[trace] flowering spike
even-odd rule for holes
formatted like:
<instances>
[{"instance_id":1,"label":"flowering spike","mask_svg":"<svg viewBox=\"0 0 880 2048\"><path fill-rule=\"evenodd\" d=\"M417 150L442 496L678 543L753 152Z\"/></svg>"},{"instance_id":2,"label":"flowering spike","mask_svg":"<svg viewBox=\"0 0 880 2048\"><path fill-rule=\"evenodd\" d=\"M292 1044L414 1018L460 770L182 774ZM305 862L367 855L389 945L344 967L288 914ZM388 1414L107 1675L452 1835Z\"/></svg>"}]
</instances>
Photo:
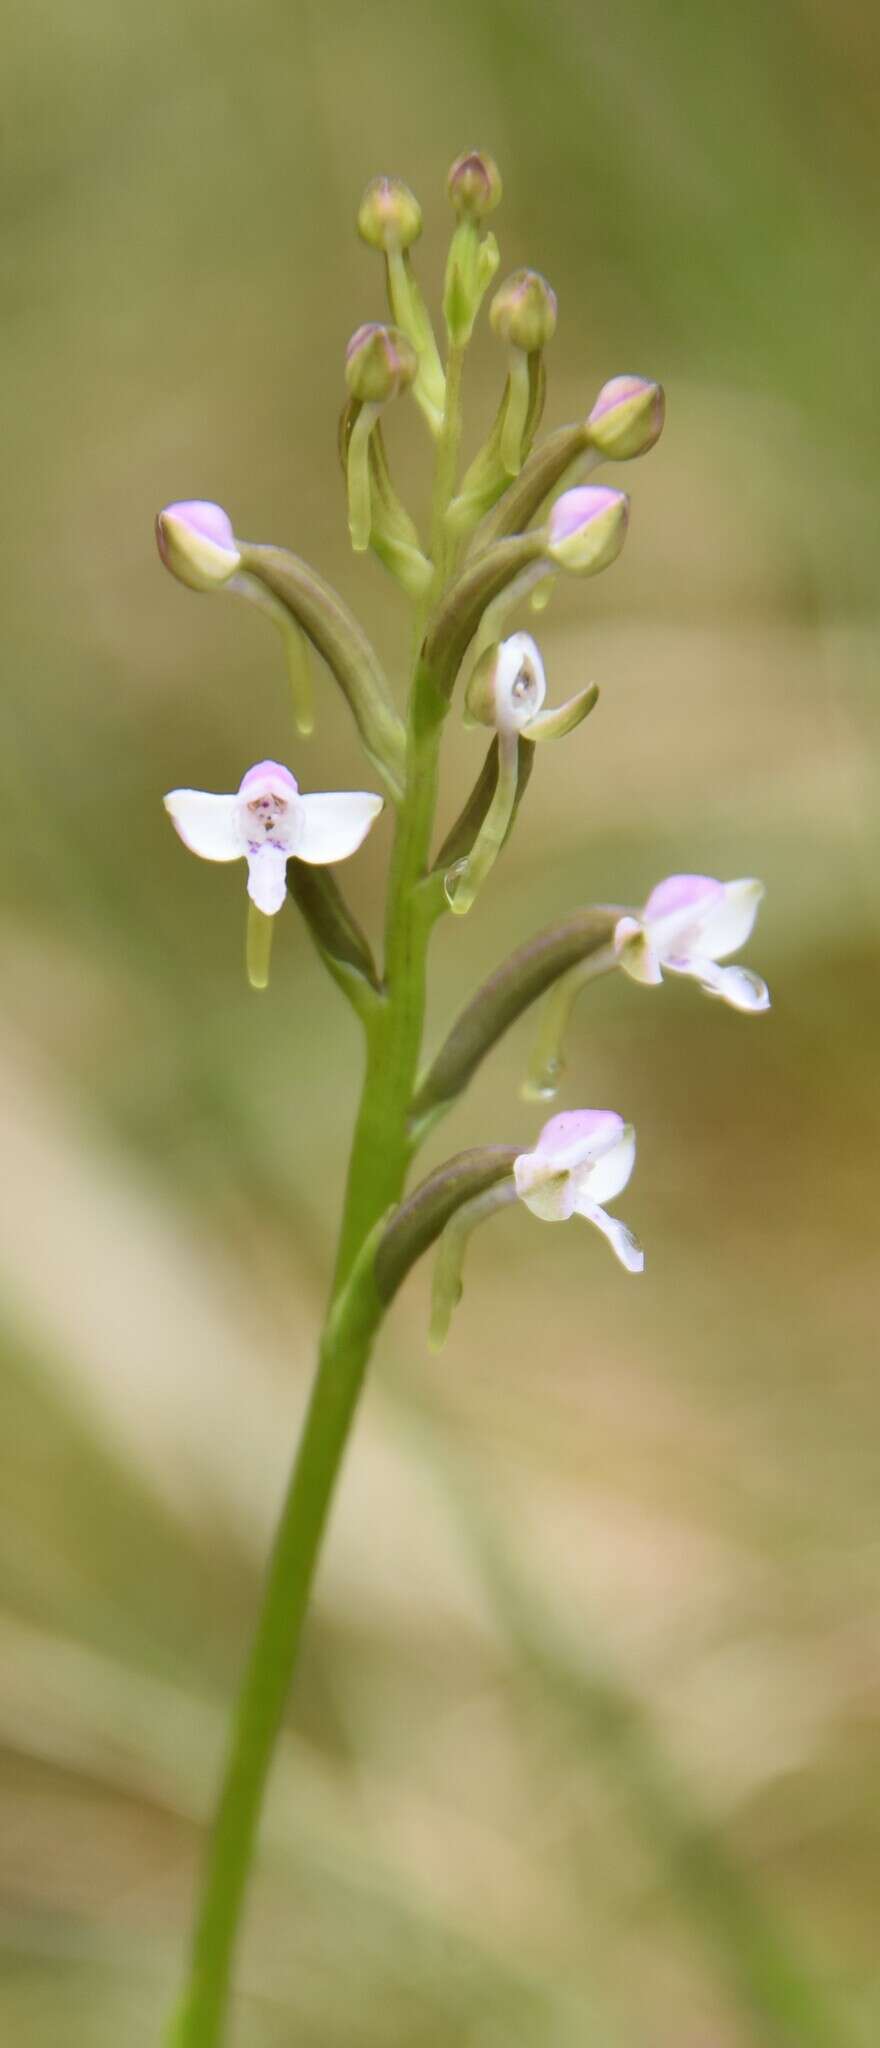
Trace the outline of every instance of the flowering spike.
<instances>
[{"instance_id":1,"label":"flowering spike","mask_svg":"<svg viewBox=\"0 0 880 2048\"><path fill-rule=\"evenodd\" d=\"M694 978L706 992L747 1013L759 1013L770 1008L770 997L765 983L747 968L717 964L744 944L750 935L764 892L763 884L753 878L724 883L703 875L673 875L655 887L639 916L624 915L615 926L614 944L621 966L635 980L657 985L663 979L663 970Z\"/></svg>"},{"instance_id":2,"label":"flowering spike","mask_svg":"<svg viewBox=\"0 0 880 2048\"><path fill-rule=\"evenodd\" d=\"M629 500L625 493L605 487L584 486L564 493L553 508L546 531L546 551L549 558L561 567L576 573L593 574L610 565L621 551L626 535L629 512Z\"/></svg>"},{"instance_id":3,"label":"flowering spike","mask_svg":"<svg viewBox=\"0 0 880 2048\"><path fill-rule=\"evenodd\" d=\"M230 519L221 506L207 501L181 501L167 506L156 517L156 537L160 556L166 567L189 588L204 592L223 587L237 572L241 560Z\"/></svg>"},{"instance_id":4,"label":"flowering spike","mask_svg":"<svg viewBox=\"0 0 880 2048\"><path fill-rule=\"evenodd\" d=\"M614 460L628 460L649 451L660 437L665 420L665 394L661 385L636 376L618 376L607 382L599 393L588 418L587 427L592 445L601 455Z\"/></svg>"},{"instance_id":5,"label":"flowering spike","mask_svg":"<svg viewBox=\"0 0 880 2048\"><path fill-rule=\"evenodd\" d=\"M629 1181L635 1158L634 1128L612 1111L583 1110L560 1113L543 1126L533 1152L517 1156L513 1170L517 1194L533 1214L546 1221L566 1220L578 1213L605 1234L619 1260L629 1272L640 1273L644 1267L644 1253L632 1233L617 1219L610 1216L601 1204L619 1194Z\"/></svg>"}]
</instances>

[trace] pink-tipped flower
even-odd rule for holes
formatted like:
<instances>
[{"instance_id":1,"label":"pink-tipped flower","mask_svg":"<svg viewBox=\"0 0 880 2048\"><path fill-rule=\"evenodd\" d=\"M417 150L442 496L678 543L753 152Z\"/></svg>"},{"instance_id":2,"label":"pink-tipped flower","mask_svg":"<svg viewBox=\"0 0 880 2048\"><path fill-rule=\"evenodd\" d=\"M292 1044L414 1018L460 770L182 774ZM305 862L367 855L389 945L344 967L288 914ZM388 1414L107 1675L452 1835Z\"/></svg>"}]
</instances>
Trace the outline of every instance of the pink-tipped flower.
<instances>
[{"instance_id":1,"label":"pink-tipped flower","mask_svg":"<svg viewBox=\"0 0 880 2048\"><path fill-rule=\"evenodd\" d=\"M301 794L295 779L285 766L266 760L248 770L236 794L217 794L188 789L177 789L165 796L164 804L181 839L197 856L222 863L242 858L248 863L248 894L256 908L269 917L280 911L286 896L286 865L292 855L310 864L329 864L349 857L357 850L384 804L380 796L364 792Z\"/></svg>"},{"instance_id":2,"label":"pink-tipped flower","mask_svg":"<svg viewBox=\"0 0 880 2048\"><path fill-rule=\"evenodd\" d=\"M618 1114L605 1110L579 1110L557 1114L542 1128L534 1151L518 1156L513 1167L516 1192L533 1214L546 1221L567 1220L576 1213L595 1225L606 1237L627 1271L640 1274L644 1267L644 1253L632 1233L621 1221L609 1215L601 1204L619 1194L629 1181L635 1158L635 1133Z\"/></svg>"},{"instance_id":3,"label":"pink-tipped flower","mask_svg":"<svg viewBox=\"0 0 880 2048\"><path fill-rule=\"evenodd\" d=\"M583 486L565 492L557 501L550 514L547 531L547 555L560 566L576 573L593 574L610 565L621 551L626 535L629 513L629 499L625 493L603 486Z\"/></svg>"},{"instance_id":4,"label":"pink-tipped flower","mask_svg":"<svg viewBox=\"0 0 880 2048\"><path fill-rule=\"evenodd\" d=\"M639 917L621 917L614 931L614 944L621 966L635 980L655 985L663 980L663 971L694 977L705 991L743 1012L758 1013L770 1008L770 995L763 980L745 967L717 964L744 945L750 936L764 891L762 882L750 878L724 883L702 875L673 875L654 887Z\"/></svg>"},{"instance_id":5,"label":"pink-tipped flower","mask_svg":"<svg viewBox=\"0 0 880 2048\"><path fill-rule=\"evenodd\" d=\"M614 460L628 460L647 452L658 440L665 421L665 394L661 385L636 376L624 376L612 378L600 391L588 419L591 445L605 456Z\"/></svg>"},{"instance_id":6,"label":"pink-tipped flower","mask_svg":"<svg viewBox=\"0 0 880 2048\"><path fill-rule=\"evenodd\" d=\"M169 505L158 514L156 521L156 535L159 552L166 567L189 588L205 592L220 587L235 575L240 565L240 558L231 521L221 506L208 501L181 501Z\"/></svg>"}]
</instances>

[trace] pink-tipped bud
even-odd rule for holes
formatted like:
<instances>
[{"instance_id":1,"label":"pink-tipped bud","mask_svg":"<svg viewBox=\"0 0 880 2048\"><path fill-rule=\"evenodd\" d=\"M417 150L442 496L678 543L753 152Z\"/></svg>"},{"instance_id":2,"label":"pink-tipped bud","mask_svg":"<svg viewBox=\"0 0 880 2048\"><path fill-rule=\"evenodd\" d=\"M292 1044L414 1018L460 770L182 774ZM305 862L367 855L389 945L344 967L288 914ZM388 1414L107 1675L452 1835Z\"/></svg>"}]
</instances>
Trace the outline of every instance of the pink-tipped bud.
<instances>
[{"instance_id":1,"label":"pink-tipped bud","mask_svg":"<svg viewBox=\"0 0 880 2048\"><path fill-rule=\"evenodd\" d=\"M494 333L529 354L545 347L554 334L557 320L557 299L548 282L535 270L521 269L510 276L495 293L490 309L490 320Z\"/></svg>"},{"instance_id":2,"label":"pink-tipped bud","mask_svg":"<svg viewBox=\"0 0 880 2048\"><path fill-rule=\"evenodd\" d=\"M373 179L366 188L359 209L357 223L359 234L370 246L387 251L393 247L405 250L419 237L422 227L422 217L419 203L410 189L401 179L380 176Z\"/></svg>"},{"instance_id":3,"label":"pink-tipped bud","mask_svg":"<svg viewBox=\"0 0 880 2048\"><path fill-rule=\"evenodd\" d=\"M450 200L458 218L481 221L496 208L502 196L502 182L498 168L492 157L483 152L469 152L459 156L452 165L448 174L447 187Z\"/></svg>"},{"instance_id":4,"label":"pink-tipped bud","mask_svg":"<svg viewBox=\"0 0 880 2048\"><path fill-rule=\"evenodd\" d=\"M412 344L400 329L379 323L366 323L357 330L347 345L345 369L346 382L351 395L362 404L384 404L412 383L417 375L418 359Z\"/></svg>"},{"instance_id":5,"label":"pink-tipped bud","mask_svg":"<svg viewBox=\"0 0 880 2048\"><path fill-rule=\"evenodd\" d=\"M627 460L647 452L658 440L665 421L665 395L662 385L634 376L618 376L606 383L598 395L588 419L591 444L604 455L615 460Z\"/></svg>"},{"instance_id":6,"label":"pink-tipped bud","mask_svg":"<svg viewBox=\"0 0 880 2048\"><path fill-rule=\"evenodd\" d=\"M547 554L561 567L579 573L595 573L608 566L621 551L626 534L629 512L629 500L626 494L610 488L585 486L565 492L553 507L547 529Z\"/></svg>"},{"instance_id":7,"label":"pink-tipped bud","mask_svg":"<svg viewBox=\"0 0 880 2048\"><path fill-rule=\"evenodd\" d=\"M240 557L230 519L221 506L207 501L182 501L168 505L156 518L156 535L159 552L166 567L187 587L200 591L213 590L228 582L240 567Z\"/></svg>"}]
</instances>

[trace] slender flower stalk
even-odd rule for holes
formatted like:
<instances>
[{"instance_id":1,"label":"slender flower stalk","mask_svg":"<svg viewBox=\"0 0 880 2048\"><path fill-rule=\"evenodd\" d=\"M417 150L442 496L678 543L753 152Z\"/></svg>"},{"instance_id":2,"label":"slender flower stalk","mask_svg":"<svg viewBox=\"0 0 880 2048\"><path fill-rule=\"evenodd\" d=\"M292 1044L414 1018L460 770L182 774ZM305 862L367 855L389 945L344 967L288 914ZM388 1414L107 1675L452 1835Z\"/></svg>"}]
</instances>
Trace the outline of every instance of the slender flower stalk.
<instances>
[{"instance_id":1,"label":"slender flower stalk","mask_svg":"<svg viewBox=\"0 0 880 2048\"><path fill-rule=\"evenodd\" d=\"M716 964L744 940L755 914L758 885L673 877L635 914L621 906L578 909L520 947L481 985L430 1062L423 1062L429 944L438 918L492 892L497 861L521 812L536 745L571 736L598 700L595 683L548 709L543 658L530 634L500 630L514 610L565 571L589 578L613 564L626 538L630 501L619 489L581 486L557 493L583 457L628 459L656 441L664 417L660 387L638 378L611 379L585 422L532 447L544 399L543 353L556 325L556 297L537 271L518 271L494 297L491 322L507 347L507 371L494 426L463 480L459 475L466 348L499 259L496 241L482 226L502 194L493 159L472 151L453 164L448 187L456 221L444 278L445 366L413 270L411 249L421 230L421 207L402 180L381 176L366 189L357 220L362 238L382 253L394 326L360 326L347 354L348 397L340 437L353 550L372 550L410 603L412 658L405 709L399 711L379 657L340 596L298 554L238 538L224 509L201 500L177 500L160 515L156 531L163 563L187 588L246 596L275 621L285 642L299 730L312 725L304 650L314 648L344 693L366 755L392 804L394 824L380 963L331 870L357 851L384 803L372 790L303 794L289 768L260 761L229 795L177 788L165 803L183 843L206 861L247 863L247 974L254 989L267 988L272 931L289 897L363 1030L364 1070L334 1268L313 1386L271 1557L205 1863L187 1981L167 2036L169 2048L219 2048L225 2036L233 1960L267 1779L298 1653L322 1539L373 1342L385 1313L416 1260L438 1243L431 1341L443 1339L460 1289L464 1249L477 1225L516 1202L546 1221L581 1215L601 1231L628 1272L640 1272L644 1257L630 1230L603 1207L627 1184L634 1159L634 1132L614 1111L565 1111L544 1127L530 1152L505 1139L453 1157L408 1195L407 1176L421 1144L510 1025L540 995L559 989L566 1017L577 981L619 968L643 982L681 971L739 1008L761 1008L756 977ZM391 400L419 406L434 444L430 526L424 538L396 489L379 414ZM434 851L442 740L452 706L463 699L468 720L492 734L472 789L458 792L452 829ZM496 527L487 545L475 523L494 506Z\"/></svg>"}]
</instances>

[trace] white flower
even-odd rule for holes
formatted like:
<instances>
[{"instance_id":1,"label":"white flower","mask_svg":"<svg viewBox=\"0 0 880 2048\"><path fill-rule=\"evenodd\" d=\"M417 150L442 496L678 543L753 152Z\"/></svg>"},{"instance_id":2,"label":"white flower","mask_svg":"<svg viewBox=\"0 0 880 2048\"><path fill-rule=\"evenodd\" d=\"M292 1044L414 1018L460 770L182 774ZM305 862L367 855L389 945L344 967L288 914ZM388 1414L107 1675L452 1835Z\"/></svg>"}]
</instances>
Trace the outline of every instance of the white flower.
<instances>
[{"instance_id":1,"label":"white flower","mask_svg":"<svg viewBox=\"0 0 880 2048\"><path fill-rule=\"evenodd\" d=\"M529 634L521 630L484 650L468 682L465 698L466 722L484 724L495 730L512 761L516 757L516 739L521 735L531 742L566 736L588 715L597 701L598 689L590 684L561 705L544 711L547 686L543 662L538 646Z\"/></svg>"},{"instance_id":2,"label":"white flower","mask_svg":"<svg viewBox=\"0 0 880 2048\"><path fill-rule=\"evenodd\" d=\"M630 1230L599 1204L616 1196L628 1183L635 1159L635 1133L614 1111L582 1110L557 1114L542 1129L533 1152L520 1155L514 1162L514 1179L518 1195L535 1215L546 1221L568 1220L575 1212L594 1224L607 1238L620 1261L629 1272L640 1273L644 1267L644 1253Z\"/></svg>"},{"instance_id":3,"label":"white flower","mask_svg":"<svg viewBox=\"0 0 880 2048\"><path fill-rule=\"evenodd\" d=\"M244 857L248 866L248 894L257 909L270 916L280 911L286 896L286 864L291 855L311 864L331 864L355 853L383 805L382 797L364 791L301 795L296 780L286 768L273 761L263 761L247 771L236 794L215 794L189 789L174 790L163 799L177 832L191 851L208 860L224 862Z\"/></svg>"},{"instance_id":4,"label":"white flower","mask_svg":"<svg viewBox=\"0 0 880 2048\"><path fill-rule=\"evenodd\" d=\"M639 917L623 916L616 925L613 942L622 967L633 979L652 984L661 982L664 970L693 977L707 993L719 997L740 1011L755 1013L769 1009L770 997L765 982L743 966L721 966L717 963L743 946L751 933L764 890L762 882L751 878L724 883L704 875L672 875L657 886L651 893Z\"/></svg>"}]
</instances>

